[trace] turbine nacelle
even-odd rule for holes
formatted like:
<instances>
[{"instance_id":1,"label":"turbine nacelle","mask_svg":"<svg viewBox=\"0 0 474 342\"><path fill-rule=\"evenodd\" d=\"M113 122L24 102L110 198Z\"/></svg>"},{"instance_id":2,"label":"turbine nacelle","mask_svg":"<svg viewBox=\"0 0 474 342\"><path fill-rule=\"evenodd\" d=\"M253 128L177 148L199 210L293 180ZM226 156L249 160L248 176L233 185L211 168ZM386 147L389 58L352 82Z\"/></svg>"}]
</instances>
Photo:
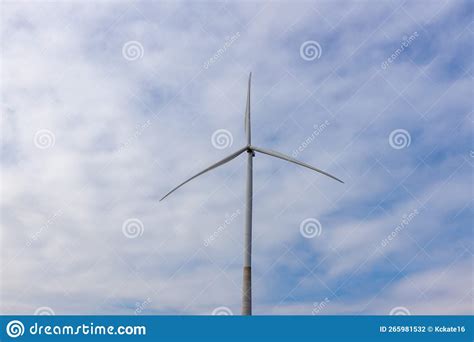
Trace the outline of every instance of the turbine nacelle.
<instances>
[{"instance_id":1,"label":"turbine nacelle","mask_svg":"<svg viewBox=\"0 0 474 342\"><path fill-rule=\"evenodd\" d=\"M244 127L246 134L246 138L247 142L246 146L229 155L223 159L215 163L186 180L167 193L160 201L164 199L182 186L201 175L231 161L244 152L248 152L247 161L247 175L246 198L246 213L244 235L244 252L243 275L242 300L242 315L252 315L251 274L252 220L253 184L253 158L256 152L287 161L312 170L331 178L339 182L344 183L340 179L328 173L303 162L297 160L282 153L257 147L251 144L251 111L250 103L251 81L251 73L249 74L247 97L244 121Z\"/></svg>"},{"instance_id":2,"label":"turbine nacelle","mask_svg":"<svg viewBox=\"0 0 474 342\"><path fill-rule=\"evenodd\" d=\"M161 201L182 186L201 175L218 167L234 159L242 153L246 151L255 155L255 151L261 153L293 163L297 165L302 166L329 177L341 183L345 183L342 180L324 171L279 152L274 151L261 148L251 145L251 126L250 103L251 81L252 72L250 73L248 81L248 87L244 123L244 128L246 133L247 145L198 173L183 182L171 190L159 200Z\"/></svg>"}]
</instances>

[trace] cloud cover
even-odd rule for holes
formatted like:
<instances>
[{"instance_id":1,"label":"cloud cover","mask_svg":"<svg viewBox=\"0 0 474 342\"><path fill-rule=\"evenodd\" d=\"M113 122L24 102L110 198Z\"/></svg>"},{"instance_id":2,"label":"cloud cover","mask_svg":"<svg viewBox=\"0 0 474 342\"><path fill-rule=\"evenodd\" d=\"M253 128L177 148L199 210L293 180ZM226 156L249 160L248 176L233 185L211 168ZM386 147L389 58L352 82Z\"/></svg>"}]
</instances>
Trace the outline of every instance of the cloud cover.
<instances>
[{"instance_id":1,"label":"cloud cover","mask_svg":"<svg viewBox=\"0 0 474 342\"><path fill-rule=\"evenodd\" d=\"M413 314L472 314L472 168L473 164L472 57L472 3L453 1L407 2L245 2L241 3L117 2L2 2L2 66L1 219L1 313L28 314L45 305L58 314L134 314L139 306L141 314L210 314L215 307L226 306L236 313L240 312L245 158L241 157L187 185L163 202L157 202L172 186L244 145L243 119L247 73L253 71L252 98L253 144L291 154L300 147L297 158L345 179L344 185L284 162L258 154L254 162L254 194L253 285L255 314L310 314L325 304L316 314L388 314L392 308L403 306ZM307 239L300 232L300 223L307 218L316 218L322 225L321 235ZM232 146L216 150L210 139L218 128L232 133ZM319 42L321 57L310 60L301 57L300 48L307 41ZM408 132L406 146L396 149L388 137L398 128ZM133 217L141 222L137 238L127 238L122 225ZM209 245L204 242L212 235L216 237ZM135 51L126 48L133 41Z\"/></svg>"}]
</instances>

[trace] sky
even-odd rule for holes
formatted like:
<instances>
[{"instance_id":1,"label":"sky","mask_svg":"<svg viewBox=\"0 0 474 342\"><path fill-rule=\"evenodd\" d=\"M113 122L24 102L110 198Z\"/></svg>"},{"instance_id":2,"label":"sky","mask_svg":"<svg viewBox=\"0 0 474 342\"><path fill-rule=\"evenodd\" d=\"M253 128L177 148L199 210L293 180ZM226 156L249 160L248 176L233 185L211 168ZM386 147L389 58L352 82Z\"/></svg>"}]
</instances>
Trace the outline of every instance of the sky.
<instances>
[{"instance_id":1,"label":"sky","mask_svg":"<svg viewBox=\"0 0 474 342\"><path fill-rule=\"evenodd\" d=\"M246 159L246 154L194 180L160 203L159 199L177 184L245 145L244 116L248 74L252 71L252 144L290 155L345 180L343 184L290 163L259 154L254 157L253 270L253 314L262 315L473 314L473 67L473 3L469 1L421 1L226 2L3 1L1 5L1 81L0 312L4 314L64 314L185 315L240 314Z\"/></svg>"}]
</instances>

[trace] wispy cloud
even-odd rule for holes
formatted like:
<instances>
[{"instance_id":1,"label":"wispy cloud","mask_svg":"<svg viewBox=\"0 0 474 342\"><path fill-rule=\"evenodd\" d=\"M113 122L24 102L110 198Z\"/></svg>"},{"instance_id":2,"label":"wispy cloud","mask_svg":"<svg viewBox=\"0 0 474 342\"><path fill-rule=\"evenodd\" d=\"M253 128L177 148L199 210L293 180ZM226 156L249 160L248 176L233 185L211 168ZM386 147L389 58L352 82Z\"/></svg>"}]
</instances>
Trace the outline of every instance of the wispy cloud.
<instances>
[{"instance_id":1,"label":"wispy cloud","mask_svg":"<svg viewBox=\"0 0 474 342\"><path fill-rule=\"evenodd\" d=\"M339 3L241 3L189 4L169 2L141 3L2 3L1 46L2 69L1 216L1 312L28 314L46 306L58 314L210 314L223 306L227 312L239 313L240 299L245 168L243 156L191 183L162 202L157 202L171 187L244 144L243 119L247 73L253 70L252 115L254 144L276 149L344 178L344 186L289 164L261 156L255 159L253 265L255 314L388 314L393 308L406 307L411 314L472 313L472 88L472 3L464 2L398 3L353 2ZM307 239L299 230L308 217L319 222L319 233ZM217 132L226 133L225 148L216 148L216 136ZM317 42L315 56L301 53L309 42Z\"/></svg>"}]
</instances>

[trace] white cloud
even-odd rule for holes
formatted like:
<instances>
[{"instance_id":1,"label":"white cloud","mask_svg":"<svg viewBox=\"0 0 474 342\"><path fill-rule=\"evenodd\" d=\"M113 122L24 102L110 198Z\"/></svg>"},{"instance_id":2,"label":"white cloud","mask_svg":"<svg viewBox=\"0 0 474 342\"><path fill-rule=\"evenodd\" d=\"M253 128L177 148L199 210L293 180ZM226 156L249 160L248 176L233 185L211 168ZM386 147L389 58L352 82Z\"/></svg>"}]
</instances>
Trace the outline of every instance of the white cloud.
<instances>
[{"instance_id":1,"label":"white cloud","mask_svg":"<svg viewBox=\"0 0 474 342\"><path fill-rule=\"evenodd\" d=\"M4 3L2 27L2 160L1 310L5 313L29 313L44 305L59 313L134 313L136 303L151 298L144 313L207 313L224 305L239 313L243 214L233 221L209 248L202 242L221 225L226 215L243 208L244 160L243 156L191 183L162 203L157 201L171 187L244 144L243 121L246 76L253 70L252 112L254 143L290 154L314 130L313 125L329 120L331 125L297 157L344 178L344 186L290 164L258 155L255 162L254 256L255 313L311 314L313 302L344 285L327 306L327 313L384 313L392 307L409 302L413 313L466 313L464 275L472 272L466 260L472 257L463 215L473 207L469 188L472 159L467 159L471 105L468 94L473 81L464 75L441 81L435 78L440 71L449 73L449 67L435 59L427 66L410 61L436 38L423 34L411 47L416 51L401 57L383 73L379 66L407 32L437 31L436 24L452 18L458 7L433 5L428 11L408 5L399 8L389 5L353 4L340 14L340 6L300 4L225 4L216 8L169 3L128 5L103 3L54 5L46 3L33 4ZM388 247L372 253L407 213L421 203L425 206L413 223ZM319 41L323 50L321 58L310 63L299 58L299 45L310 38ZM322 236L308 240L299 235L299 222L313 216L322 222ZM393 150L387 142L391 130L406 128L413 138L409 149ZM214 149L210 141L213 131L223 128L233 132L233 146L223 150ZM459 35L459 40L439 47L438 58L447 59L466 38L462 19L451 30ZM129 218L139 218L144 224L143 236L128 240L122 233L122 223ZM144 57L131 62L122 57L122 45L131 40L141 42ZM207 70L202 66L234 32L241 32L238 40ZM41 150L34 145L35 132L45 128L54 133L55 145ZM461 255L450 246L445 253L435 252L439 242L447 238L446 228L456 232L448 236L454 246L461 241L467 250ZM379 284L380 298L353 290L363 281ZM461 280L454 287L436 277L455 260L446 273ZM309 270L320 264L314 272L329 288L320 289ZM394 293L382 300L390 280L399 273L387 258L402 270L388 287ZM430 279L436 280L424 295L409 291L413 286L423 291ZM426 258L417 259L405 270L401 269L419 252Z\"/></svg>"}]
</instances>

